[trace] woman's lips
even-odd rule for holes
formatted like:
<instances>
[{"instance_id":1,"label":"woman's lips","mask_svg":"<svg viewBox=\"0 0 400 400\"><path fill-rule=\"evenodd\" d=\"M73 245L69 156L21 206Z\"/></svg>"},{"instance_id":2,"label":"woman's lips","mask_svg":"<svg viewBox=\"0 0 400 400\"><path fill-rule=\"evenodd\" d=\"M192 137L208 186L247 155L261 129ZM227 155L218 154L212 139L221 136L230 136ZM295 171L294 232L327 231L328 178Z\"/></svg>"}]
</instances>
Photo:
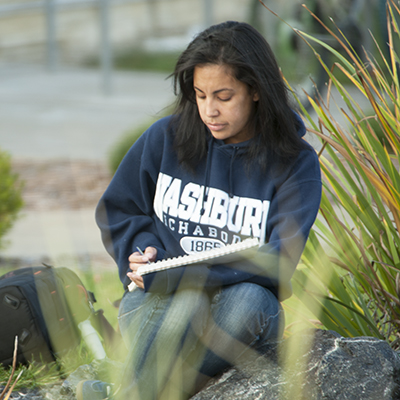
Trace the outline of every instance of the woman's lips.
<instances>
[{"instance_id":1,"label":"woman's lips","mask_svg":"<svg viewBox=\"0 0 400 400\"><path fill-rule=\"evenodd\" d=\"M222 130L225 126L225 124L208 123L207 125L210 130L213 131L218 131Z\"/></svg>"}]
</instances>

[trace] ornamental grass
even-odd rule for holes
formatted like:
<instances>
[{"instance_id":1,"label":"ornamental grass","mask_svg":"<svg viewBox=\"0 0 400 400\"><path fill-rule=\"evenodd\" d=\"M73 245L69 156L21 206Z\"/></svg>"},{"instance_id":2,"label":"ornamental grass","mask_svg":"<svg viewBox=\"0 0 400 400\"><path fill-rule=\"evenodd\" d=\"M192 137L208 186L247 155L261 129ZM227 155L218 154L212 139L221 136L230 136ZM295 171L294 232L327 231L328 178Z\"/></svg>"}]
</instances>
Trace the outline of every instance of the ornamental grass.
<instances>
[{"instance_id":1,"label":"ornamental grass","mask_svg":"<svg viewBox=\"0 0 400 400\"><path fill-rule=\"evenodd\" d=\"M387 6L388 48L383 49L371 32L376 49L371 53L365 50L359 55L334 22L331 28L304 6L305 10L320 23L335 44L331 45L315 36L293 28L296 34L311 48L327 74L327 81L324 92L306 93L308 101L306 107L295 94L300 111L308 126L308 131L318 137L321 142L319 154L323 179L323 192L320 212L293 280L295 298L327 329L331 329L345 336L372 336L388 341L394 350L400 348L400 185L399 160L400 105L399 58L393 44L400 39L398 23L400 9L393 0L389 0ZM333 113L334 102L332 97L334 92L339 94L345 105ZM318 55L322 48L328 50L333 61L328 64ZM361 107L354 98L354 91L368 101L368 107Z\"/></svg>"}]
</instances>

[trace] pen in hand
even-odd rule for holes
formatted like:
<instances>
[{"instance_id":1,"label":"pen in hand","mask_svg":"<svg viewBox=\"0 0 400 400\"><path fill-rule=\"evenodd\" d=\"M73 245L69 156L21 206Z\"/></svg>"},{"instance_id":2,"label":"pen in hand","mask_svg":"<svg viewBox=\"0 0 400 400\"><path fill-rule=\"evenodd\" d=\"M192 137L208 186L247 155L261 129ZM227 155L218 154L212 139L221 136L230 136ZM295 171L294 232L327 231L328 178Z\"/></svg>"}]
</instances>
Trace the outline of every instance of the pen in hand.
<instances>
[{"instance_id":1,"label":"pen in hand","mask_svg":"<svg viewBox=\"0 0 400 400\"><path fill-rule=\"evenodd\" d=\"M143 251L137 246L136 248L141 255L144 256L145 255ZM149 264L151 264L151 262L149 261L146 262Z\"/></svg>"}]
</instances>

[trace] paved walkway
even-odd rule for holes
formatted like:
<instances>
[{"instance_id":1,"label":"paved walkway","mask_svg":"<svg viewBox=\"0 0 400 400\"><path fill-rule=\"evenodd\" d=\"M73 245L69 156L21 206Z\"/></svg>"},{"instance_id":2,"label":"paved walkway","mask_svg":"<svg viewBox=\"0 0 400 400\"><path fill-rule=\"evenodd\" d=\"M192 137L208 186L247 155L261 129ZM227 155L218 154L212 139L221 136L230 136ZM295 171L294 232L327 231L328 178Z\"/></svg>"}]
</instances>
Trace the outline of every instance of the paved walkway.
<instances>
[{"instance_id":1,"label":"paved walkway","mask_svg":"<svg viewBox=\"0 0 400 400\"><path fill-rule=\"evenodd\" d=\"M166 80L166 74L121 72L114 74L112 81L112 95L103 94L101 73L94 70L63 69L55 73L49 73L40 67L22 67L10 69L0 66L0 146L17 158L50 159L48 158L93 159L104 160L111 145L126 131L153 116L169 103L173 99L170 79Z\"/></svg>"},{"instance_id":2,"label":"paved walkway","mask_svg":"<svg viewBox=\"0 0 400 400\"><path fill-rule=\"evenodd\" d=\"M105 161L110 147L128 130L146 121L172 102L173 96L170 81L166 80L166 74L150 73L133 73L125 72L114 74L112 82L112 95L104 95L102 88L102 77L98 71L88 70L62 69L55 73L48 73L41 67L0 67L0 147L9 152L14 159L46 160L55 159L76 159ZM24 211L7 237L10 245L0 252L0 256L11 257L21 257L34 263L42 259L58 264L77 257L85 256L89 257L105 255L93 214L94 208L75 210L62 210L34 212Z\"/></svg>"}]
</instances>

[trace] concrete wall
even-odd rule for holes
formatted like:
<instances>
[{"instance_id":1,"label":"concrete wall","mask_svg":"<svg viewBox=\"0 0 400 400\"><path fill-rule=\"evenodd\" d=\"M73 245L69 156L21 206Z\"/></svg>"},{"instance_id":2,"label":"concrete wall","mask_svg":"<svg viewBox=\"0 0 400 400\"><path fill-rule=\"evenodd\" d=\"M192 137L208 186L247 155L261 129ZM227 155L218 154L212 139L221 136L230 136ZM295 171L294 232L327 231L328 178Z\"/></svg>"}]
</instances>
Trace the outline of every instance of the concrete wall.
<instances>
[{"instance_id":1,"label":"concrete wall","mask_svg":"<svg viewBox=\"0 0 400 400\"><path fill-rule=\"evenodd\" d=\"M111 38L114 49L142 45L155 48L157 43L162 43L162 48L169 46L181 46L183 40L186 44L194 32L204 27L205 15L204 8L205 0L142 0L121 2L110 0L111 4L110 20ZM35 7L41 1L35 0L0 0L0 62L41 62L45 60L46 50L46 22L44 9ZM56 13L57 43L59 49L58 58L60 62L69 63L76 63L90 56L100 53L100 19L98 6L93 2L81 0L83 4L70 3L70 0L59 0L60 4ZM213 22L219 22L230 19L241 20L248 20L251 0L212 0ZM23 11L7 11L6 6L23 4L28 8ZM168 38L169 42L155 42L153 38Z\"/></svg>"}]
</instances>

